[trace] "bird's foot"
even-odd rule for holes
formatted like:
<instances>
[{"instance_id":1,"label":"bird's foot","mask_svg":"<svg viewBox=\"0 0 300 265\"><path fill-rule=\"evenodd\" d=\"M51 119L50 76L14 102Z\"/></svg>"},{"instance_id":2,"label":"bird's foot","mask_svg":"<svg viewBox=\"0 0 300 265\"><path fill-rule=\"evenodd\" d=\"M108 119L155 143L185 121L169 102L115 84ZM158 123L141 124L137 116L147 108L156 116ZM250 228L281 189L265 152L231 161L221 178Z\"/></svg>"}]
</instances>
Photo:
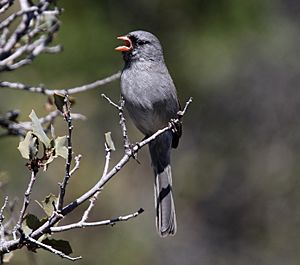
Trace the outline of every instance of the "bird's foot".
<instances>
[{"instance_id":1,"label":"bird's foot","mask_svg":"<svg viewBox=\"0 0 300 265\"><path fill-rule=\"evenodd\" d=\"M171 128L171 130L173 134L179 134L180 126L179 122L178 124L178 119L171 119L169 123L169 125Z\"/></svg>"},{"instance_id":2,"label":"bird's foot","mask_svg":"<svg viewBox=\"0 0 300 265\"><path fill-rule=\"evenodd\" d=\"M128 148L126 149L129 150L131 155L135 161L139 164L140 164L140 161L138 159L138 155L136 151L134 150L134 146L138 144L139 143L134 144L129 144Z\"/></svg>"}]
</instances>

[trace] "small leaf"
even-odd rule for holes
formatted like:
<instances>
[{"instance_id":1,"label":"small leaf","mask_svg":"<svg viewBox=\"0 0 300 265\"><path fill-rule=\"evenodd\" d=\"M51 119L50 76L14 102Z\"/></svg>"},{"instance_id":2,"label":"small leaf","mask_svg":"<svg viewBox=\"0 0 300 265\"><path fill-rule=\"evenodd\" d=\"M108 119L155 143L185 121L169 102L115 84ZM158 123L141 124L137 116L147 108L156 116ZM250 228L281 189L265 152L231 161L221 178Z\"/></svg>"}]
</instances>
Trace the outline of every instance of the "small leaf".
<instances>
[{"instance_id":1,"label":"small leaf","mask_svg":"<svg viewBox=\"0 0 300 265\"><path fill-rule=\"evenodd\" d=\"M111 132L107 132L106 134L105 132L105 139L106 143L111 150L114 151L115 151L115 148L114 143L111 136Z\"/></svg>"},{"instance_id":2,"label":"small leaf","mask_svg":"<svg viewBox=\"0 0 300 265\"><path fill-rule=\"evenodd\" d=\"M53 203L55 206L58 199L54 194L50 194L40 203L39 204L47 215L49 217L51 216L54 210L54 208Z\"/></svg>"},{"instance_id":3,"label":"small leaf","mask_svg":"<svg viewBox=\"0 0 300 265\"><path fill-rule=\"evenodd\" d=\"M41 226L40 220L35 215L31 214L27 214L25 218L26 223L29 228L33 230L35 230Z\"/></svg>"},{"instance_id":4,"label":"small leaf","mask_svg":"<svg viewBox=\"0 0 300 265\"><path fill-rule=\"evenodd\" d=\"M69 255L73 252L71 246L69 242L64 240L59 240L48 238L47 238L42 241L42 243L43 243L54 248L55 249L60 251L67 255Z\"/></svg>"},{"instance_id":5,"label":"small leaf","mask_svg":"<svg viewBox=\"0 0 300 265\"><path fill-rule=\"evenodd\" d=\"M60 110L63 114L64 112L64 107L65 103L64 99L65 99L64 95L56 93L54 93L54 102L58 110Z\"/></svg>"},{"instance_id":6,"label":"small leaf","mask_svg":"<svg viewBox=\"0 0 300 265\"><path fill-rule=\"evenodd\" d=\"M56 156L60 156L64 158L65 159L67 159L68 154L68 150L66 146L65 147L67 138L66 136L61 136L63 137L57 137L55 140L55 152Z\"/></svg>"},{"instance_id":7,"label":"small leaf","mask_svg":"<svg viewBox=\"0 0 300 265\"><path fill-rule=\"evenodd\" d=\"M38 138L41 142L43 142L47 149L50 145L50 140L44 131L42 126L37 116L34 111L33 109L29 116L32 121L33 132Z\"/></svg>"},{"instance_id":8,"label":"small leaf","mask_svg":"<svg viewBox=\"0 0 300 265\"><path fill-rule=\"evenodd\" d=\"M3 259L3 263L9 263L11 259L12 258L14 253L12 252L4 254Z\"/></svg>"},{"instance_id":9,"label":"small leaf","mask_svg":"<svg viewBox=\"0 0 300 265\"><path fill-rule=\"evenodd\" d=\"M24 139L24 140L19 143L18 149L21 154L23 158L27 159L31 159L36 156L36 155L38 152L38 145L36 139L32 134L33 133L29 131L26 135Z\"/></svg>"}]
</instances>

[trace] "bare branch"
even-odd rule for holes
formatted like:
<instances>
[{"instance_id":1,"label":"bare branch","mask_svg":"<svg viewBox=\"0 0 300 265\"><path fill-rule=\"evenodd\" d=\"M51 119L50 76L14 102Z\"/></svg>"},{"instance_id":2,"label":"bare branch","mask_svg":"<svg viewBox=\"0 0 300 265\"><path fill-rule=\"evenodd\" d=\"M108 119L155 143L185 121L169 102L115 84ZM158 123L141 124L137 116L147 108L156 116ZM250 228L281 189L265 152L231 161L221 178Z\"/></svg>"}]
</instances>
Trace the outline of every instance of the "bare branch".
<instances>
[{"instance_id":1,"label":"bare branch","mask_svg":"<svg viewBox=\"0 0 300 265\"><path fill-rule=\"evenodd\" d=\"M130 148L130 143L127 131L126 122L126 120L124 114L124 106L125 102L123 98L121 98L120 103L120 105L119 105L115 103L108 97L104 94L101 94L101 96L107 100L111 105L118 109L119 113L120 124L122 132L124 147L126 153Z\"/></svg>"},{"instance_id":2,"label":"bare branch","mask_svg":"<svg viewBox=\"0 0 300 265\"><path fill-rule=\"evenodd\" d=\"M0 3L0 14L4 13L9 7L13 4L14 0L2 0Z\"/></svg>"},{"instance_id":3,"label":"bare branch","mask_svg":"<svg viewBox=\"0 0 300 265\"><path fill-rule=\"evenodd\" d=\"M33 238L28 236L27 238L26 236L26 240L36 245L41 248L42 248L59 256L62 258L68 259L69 260L74 261L78 260L82 258L81 256L75 257L71 257L65 254L61 251L57 250L52 247L48 245L38 241Z\"/></svg>"},{"instance_id":4,"label":"bare branch","mask_svg":"<svg viewBox=\"0 0 300 265\"><path fill-rule=\"evenodd\" d=\"M118 222L127 221L130 219L137 217L140 214L145 211L141 208L139 210L131 214L126 215L124 216L120 216L116 218L108 220L106 220L95 222L84 222L80 221L80 222L68 225L63 226L59 226L51 227L51 232L60 232L69 230L77 228L93 227L97 226L114 225Z\"/></svg>"},{"instance_id":5,"label":"bare branch","mask_svg":"<svg viewBox=\"0 0 300 265\"><path fill-rule=\"evenodd\" d=\"M80 222L83 223L88 219L89 214L94 206L99 194L101 190L100 190L94 194L92 198L90 198L90 203L88 207L85 211ZM107 173L108 171L111 154L111 150L107 145L105 142L105 149L106 153L105 162L104 168L102 176L103 178Z\"/></svg>"},{"instance_id":6,"label":"bare branch","mask_svg":"<svg viewBox=\"0 0 300 265\"><path fill-rule=\"evenodd\" d=\"M179 117L179 118L183 117L187 109L192 102L193 98L191 96L187 101L185 105L185 106L182 111L180 111L177 113Z\"/></svg>"},{"instance_id":7,"label":"bare branch","mask_svg":"<svg viewBox=\"0 0 300 265\"><path fill-rule=\"evenodd\" d=\"M8 196L6 196L4 200L3 206L1 207L0 212L0 226L1 226L4 219L4 217L3 213L5 208L6 208L8 201Z\"/></svg>"},{"instance_id":8,"label":"bare branch","mask_svg":"<svg viewBox=\"0 0 300 265\"><path fill-rule=\"evenodd\" d=\"M107 100L109 104L110 104L115 107L115 108L119 110L120 108L120 106L112 101L111 99L104 94L101 94L101 96Z\"/></svg>"},{"instance_id":9,"label":"bare branch","mask_svg":"<svg viewBox=\"0 0 300 265\"><path fill-rule=\"evenodd\" d=\"M120 72L118 72L114 74L105 78L101 79L91 83L76 87L63 89L50 89L46 88L43 86L34 87L26 85L25 85L21 83L2 81L0 83L0 87L13 89L22 90L34 93L39 93L47 95L54 95L55 93L60 94L67 94L69 95L87 91L90 90L95 89L99 87L114 81L120 78Z\"/></svg>"},{"instance_id":10,"label":"bare branch","mask_svg":"<svg viewBox=\"0 0 300 265\"><path fill-rule=\"evenodd\" d=\"M2 30L4 28L9 26L16 18L25 14L26 13L30 13L39 9L35 6L34 6L32 7L31 7L25 10L21 10L15 13L14 13L0 23L0 30Z\"/></svg>"},{"instance_id":11,"label":"bare branch","mask_svg":"<svg viewBox=\"0 0 300 265\"><path fill-rule=\"evenodd\" d=\"M5 235L5 229L3 224L4 218L4 214L3 214L6 207L8 203L8 196L6 196L4 200L3 206L1 207L0 212L0 244L4 241Z\"/></svg>"},{"instance_id":12,"label":"bare branch","mask_svg":"<svg viewBox=\"0 0 300 265\"><path fill-rule=\"evenodd\" d=\"M55 53L61 51L60 46L50 47L49 46L53 39L54 34L59 28L60 24L57 17L61 11L56 7L52 8L49 1L40 0L40 3L30 3L26 0L19 0L20 6L20 10L13 13L0 23L0 29L2 32L0 38L0 71L12 71L30 63L40 54L45 52L48 53ZM0 5L0 13L6 11L11 5L12 1L3 1L3 5ZM11 26L14 21L15 23L20 16L22 18L15 28ZM11 29L13 32L9 33Z\"/></svg>"},{"instance_id":13,"label":"bare branch","mask_svg":"<svg viewBox=\"0 0 300 265\"><path fill-rule=\"evenodd\" d=\"M71 171L70 172L70 176L71 176L79 169L80 163L82 156L83 155L78 154L80 155L75 156L75 165Z\"/></svg>"},{"instance_id":14,"label":"bare branch","mask_svg":"<svg viewBox=\"0 0 300 265\"><path fill-rule=\"evenodd\" d=\"M65 175L63 181L60 185L60 189L58 201L57 205L57 209L58 213L60 213L62 209L64 201L64 198L66 190L69 180L71 176L70 172L71 168L72 156L72 129L73 131L72 118L70 112L70 104L69 100L68 95L65 95L64 100L64 104L65 108L64 117L68 127L67 144L68 153L66 161L65 170Z\"/></svg>"},{"instance_id":15,"label":"bare branch","mask_svg":"<svg viewBox=\"0 0 300 265\"><path fill-rule=\"evenodd\" d=\"M18 231L21 227L21 225L23 221L26 211L30 201L30 197L34 183L35 183L37 175L37 169L33 168L31 172L31 178L26 191L25 191L23 203L22 208L20 212L19 218L17 223L14 229L14 231Z\"/></svg>"}]
</instances>

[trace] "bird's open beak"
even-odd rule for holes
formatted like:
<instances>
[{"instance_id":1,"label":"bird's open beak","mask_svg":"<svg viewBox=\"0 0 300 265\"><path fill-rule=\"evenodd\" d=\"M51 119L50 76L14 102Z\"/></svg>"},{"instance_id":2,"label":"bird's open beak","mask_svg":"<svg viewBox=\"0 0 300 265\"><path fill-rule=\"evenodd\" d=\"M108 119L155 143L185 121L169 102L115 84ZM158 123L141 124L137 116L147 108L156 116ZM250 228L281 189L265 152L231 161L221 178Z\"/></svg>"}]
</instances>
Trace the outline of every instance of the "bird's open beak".
<instances>
[{"instance_id":1,"label":"bird's open beak","mask_svg":"<svg viewBox=\"0 0 300 265\"><path fill-rule=\"evenodd\" d=\"M132 50L133 48L132 41L126 36L120 36L116 38L123 41L124 41L124 45L123 46L119 46L115 48L115 50L123 52L128 52Z\"/></svg>"}]
</instances>

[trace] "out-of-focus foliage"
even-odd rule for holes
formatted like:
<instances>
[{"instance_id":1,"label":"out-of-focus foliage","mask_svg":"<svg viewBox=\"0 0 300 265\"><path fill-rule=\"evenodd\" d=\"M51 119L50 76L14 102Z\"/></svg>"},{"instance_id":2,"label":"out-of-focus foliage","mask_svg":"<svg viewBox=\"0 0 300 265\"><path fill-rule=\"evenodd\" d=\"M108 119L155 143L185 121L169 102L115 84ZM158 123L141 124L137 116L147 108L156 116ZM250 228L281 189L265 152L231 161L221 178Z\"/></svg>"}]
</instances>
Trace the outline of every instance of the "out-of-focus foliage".
<instances>
[{"instance_id":1,"label":"out-of-focus foliage","mask_svg":"<svg viewBox=\"0 0 300 265\"><path fill-rule=\"evenodd\" d=\"M43 83L49 87L58 88L70 87L92 81L110 74L122 68L123 63L120 54L113 50L119 43L115 37L136 29L146 29L156 34L162 42L167 64L175 82L182 103L190 96L194 96L194 101L184 119L184 132L179 148L173 152L174 189L178 222L178 233L174 238L160 239L155 233L152 185L153 178L147 151L141 152L139 158L141 165L132 162L102 192L92 217L96 220L128 213L141 207L145 208L145 213L132 221L105 228L94 228L64 233L73 248L73 252L84 257L80 264L181 264L204 264L208 265L229 264L286 264L291 265L300 263L300 254L298 250L300 243L300 181L300 122L298 117L300 112L300 22L299 18L300 2L292 0L263 0L241 1L236 0L202 1L192 0L188 1L170 0L78 1L62 0L58 2L65 10L62 16L62 26L56 41L64 45L64 52L57 55L42 55L31 65L17 71L1 75L1 79L36 84ZM117 82L77 96L73 110L87 116L89 120L74 122L74 152L83 154L83 159L77 175L72 180L66 196L71 199L79 195L97 180L101 172L104 156L104 132L111 131L117 151L113 155L113 160L117 159L122 143L117 114L99 95L105 93L115 100L119 95L119 86ZM28 179L28 172L17 150L19 138L1 138L0 146L0 177L9 179L4 191L12 197L22 195ZM18 91L1 90L0 105L1 114L16 107L22 111L22 118L26 120L33 107L39 117L46 113L44 107L45 97ZM63 159L57 160L57 166L51 168L39 178L34 195L36 200L42 201L46 190L56 193L58 189L57 184L64 172ZM41 251L33 257L24 251L18 251L14 257L13 264L31 264L34 257L38 264L53 264L55 258L60 262L59 258ZM128 131L132 141L142 137L131 124ZM57 122L56 129L58 135L64 135L64 123ZM39 216L43 215L37 204L30 210Z\"/></svg>"}]
</instances>

